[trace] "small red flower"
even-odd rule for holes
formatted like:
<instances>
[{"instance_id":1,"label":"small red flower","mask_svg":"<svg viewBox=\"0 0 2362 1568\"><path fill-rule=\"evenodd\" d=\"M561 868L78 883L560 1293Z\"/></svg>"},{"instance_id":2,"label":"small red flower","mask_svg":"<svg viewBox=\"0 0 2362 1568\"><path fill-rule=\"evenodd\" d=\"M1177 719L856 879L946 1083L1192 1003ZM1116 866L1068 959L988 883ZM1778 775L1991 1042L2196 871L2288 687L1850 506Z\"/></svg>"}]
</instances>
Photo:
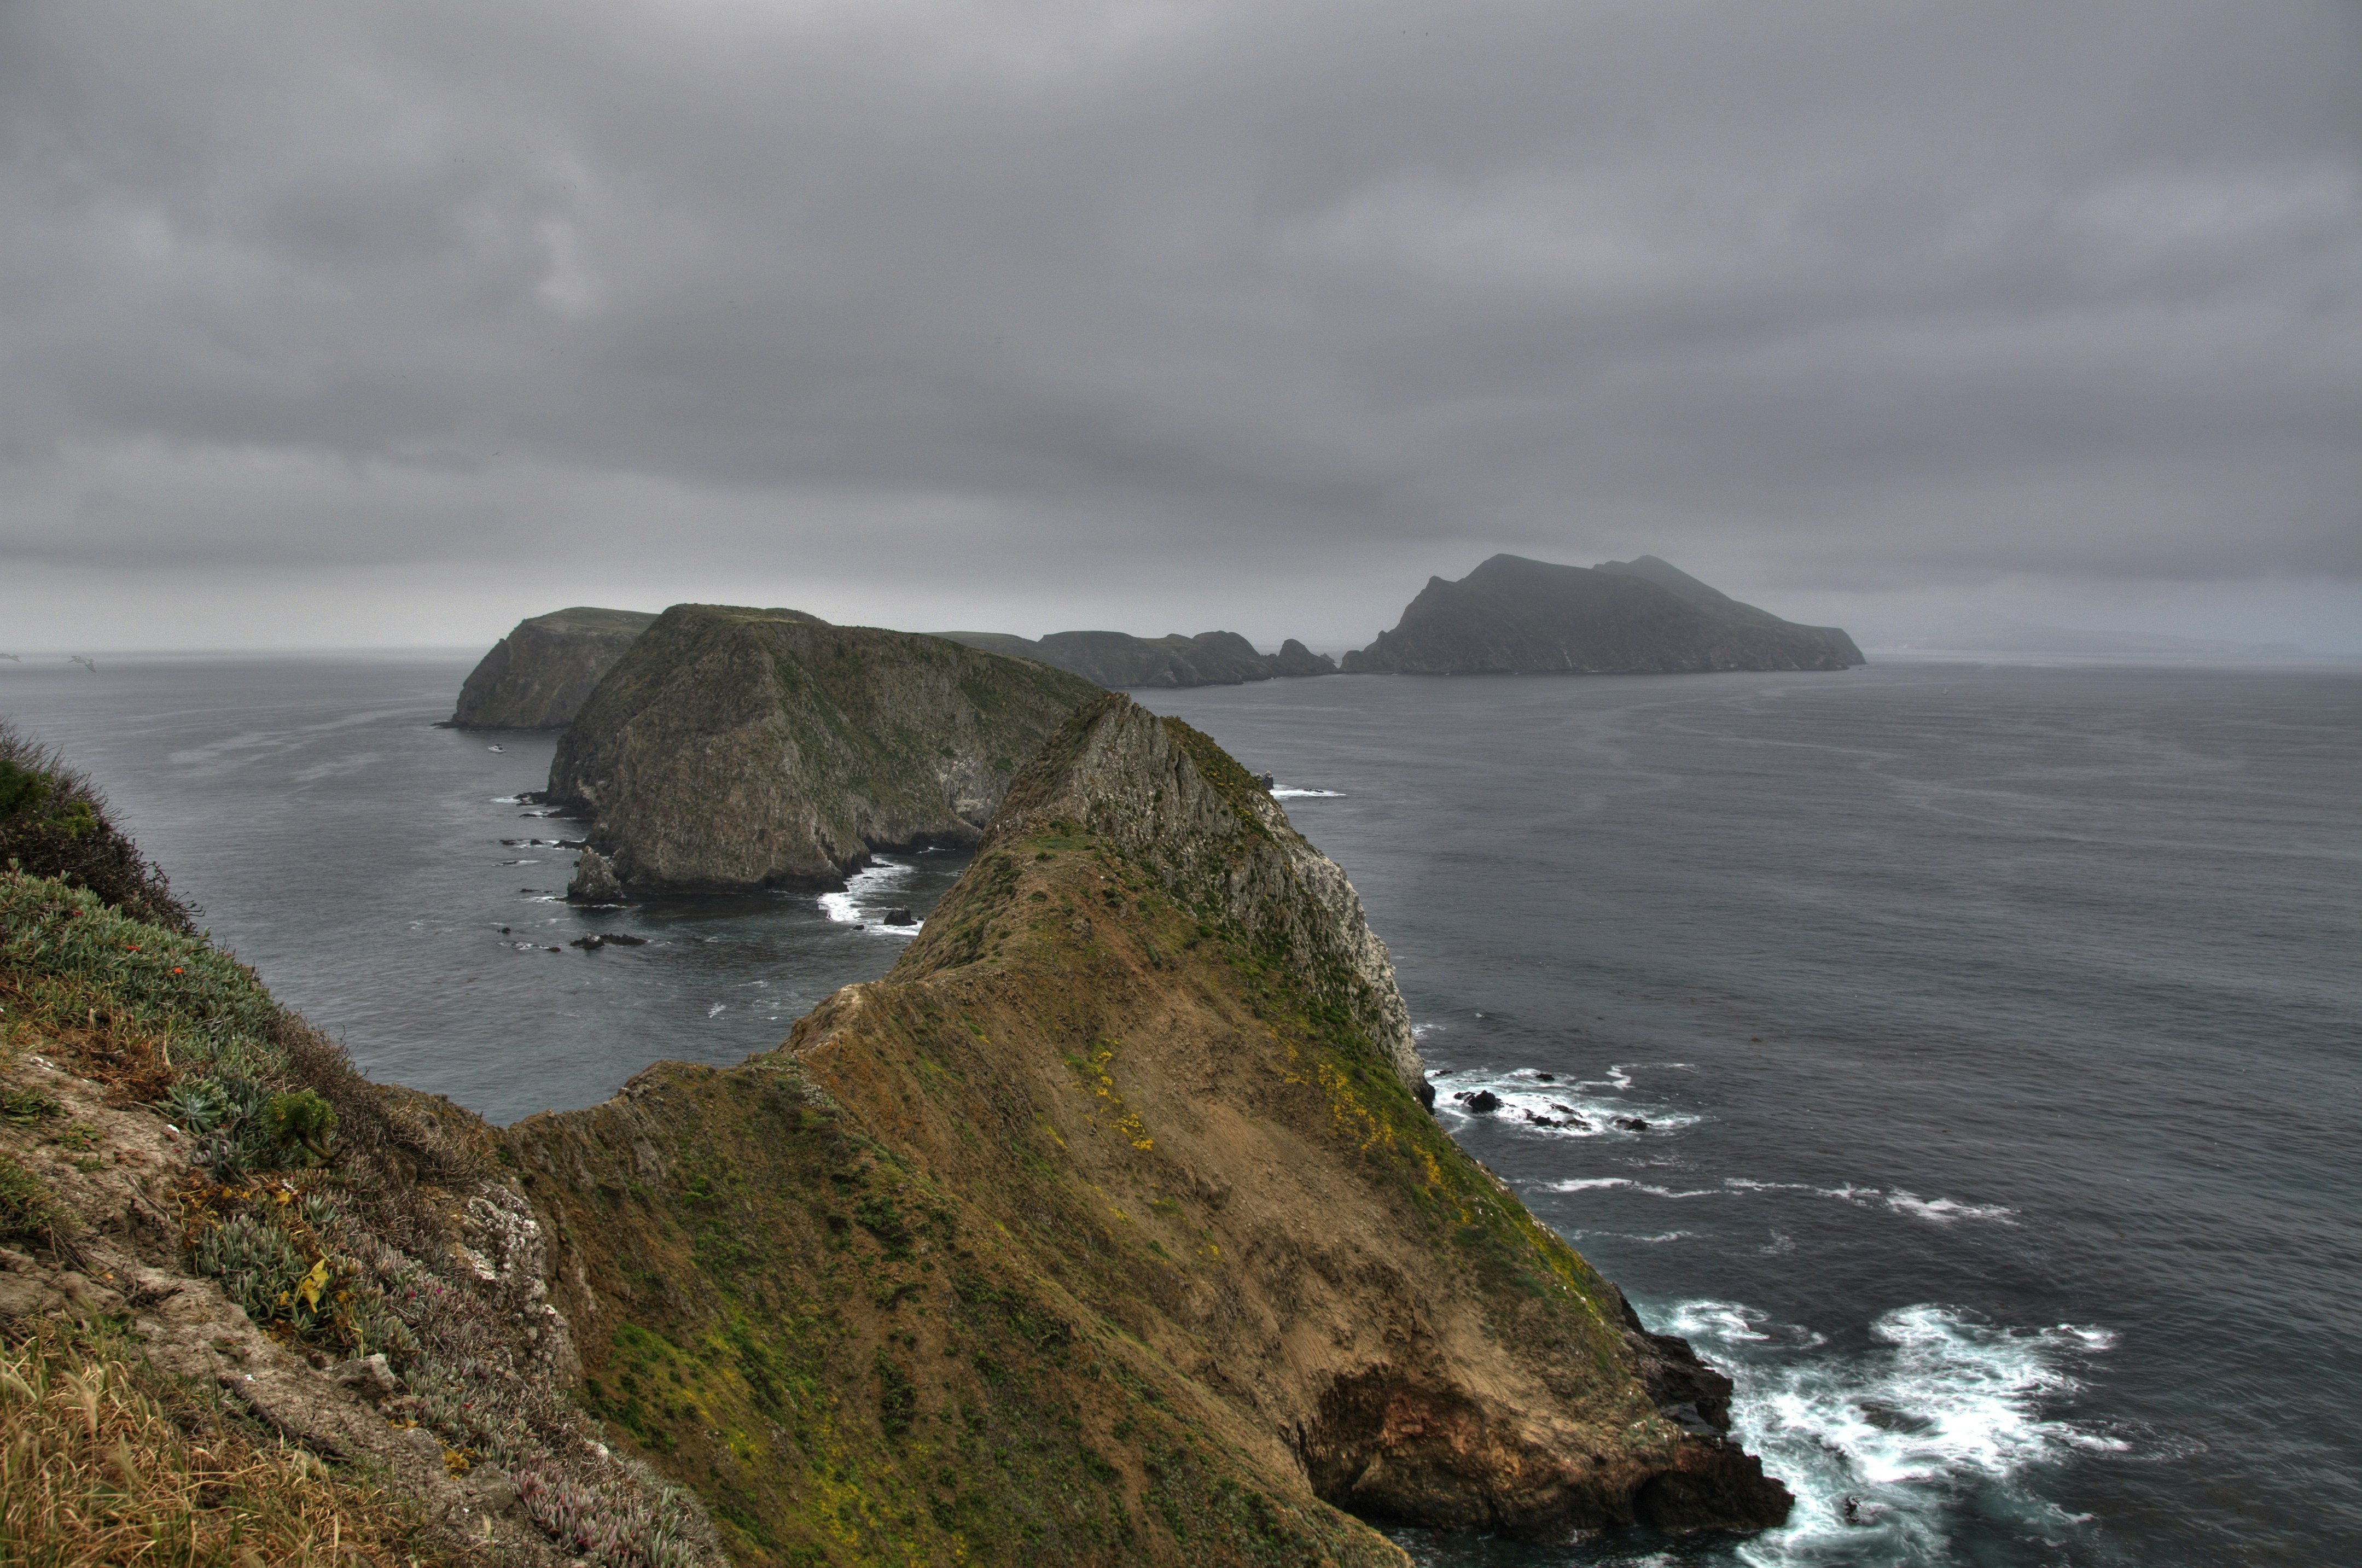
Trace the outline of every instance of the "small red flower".
<instances>
[{"instance_id":1,"label":"small red flower","mask_svg":"<svg viewBox=\"0 0 2362 1568\"><path fill-rule=\"evenodd\" d=\"M182 966L176 966L170 972L174 975L179 975L184 972Z\"/></svg>"}]
</instances>

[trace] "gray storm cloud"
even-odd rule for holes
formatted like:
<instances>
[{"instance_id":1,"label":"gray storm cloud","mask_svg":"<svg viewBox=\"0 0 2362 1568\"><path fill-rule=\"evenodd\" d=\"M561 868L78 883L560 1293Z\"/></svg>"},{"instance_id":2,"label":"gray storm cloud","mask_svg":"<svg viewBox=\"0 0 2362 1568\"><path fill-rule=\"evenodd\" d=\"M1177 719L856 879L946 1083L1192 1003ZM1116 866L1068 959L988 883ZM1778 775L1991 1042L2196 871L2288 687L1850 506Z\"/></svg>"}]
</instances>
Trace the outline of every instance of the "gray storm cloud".
<instances>
[{"instance_id":1,"label":"gray storm cloud","mask_svg":"<svg viewBox=\"0 0 2362 1568\"><path fill-rule=\"evenodd\" d=\"M1650 548L1772 589L1885 590L1988 580L2362 580L2362 13L2348 4L613 4L187 6L38 2L0 9L0 610L258 583L399 580L406 595L484 569L549 569L523 609L571 584L717 597L895 577L911 605L1072 623L1292 604L1315 635L1363 637L1432 569L1457 574L1493 547L1578 559ZM888 619L892 592L835 591Z\"/></svg>"}]
</instances>

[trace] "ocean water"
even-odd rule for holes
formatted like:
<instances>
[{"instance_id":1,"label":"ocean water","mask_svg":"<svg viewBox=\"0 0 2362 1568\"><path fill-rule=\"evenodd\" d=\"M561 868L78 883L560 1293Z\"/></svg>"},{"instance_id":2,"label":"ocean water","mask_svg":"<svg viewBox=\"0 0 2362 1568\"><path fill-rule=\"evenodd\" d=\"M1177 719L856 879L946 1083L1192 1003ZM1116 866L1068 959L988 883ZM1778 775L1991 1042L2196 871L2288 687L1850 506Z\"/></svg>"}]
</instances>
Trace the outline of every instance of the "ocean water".
<instances>
[{"instance_id":1,"label":"ocean water","mask_svg":"<svg viewBox=\"0 0 2362 1568\"><path fill-rule=\"evenodd\" d=\"M1276 778L1290 816L1352 874L1398 966L1451 1130L1627 1291L1651 1326L1682 1333L1738 1378L1739 1432L1800 1498L1788 1528L1749 1540L1645 1534L1546 1546L1402 1533L1415 1558L1433 1565L2329 1563L2362 1560L2362 1363L2355 1295L2362 1256L2362 679L2326 673L1892 665L1838 674L1455 680L1349 677L1147 695ZM952 856L883 864L852 889L580 912L558 902L578 827L515 801L546 773L551 738L437 731L467 662L103 661L100 673L0 665L0 712L71 749L224 939L377 1074L447 1093L496 1119L597 1100L657 1056L723 1062L767 1046L834 985L884 972L900 947L875 918L890 903L924 911L960 868ZM648 946L582 952L565 944L599 928L649 936Z\"/></svg>"},{"instance_id":2,"label":"ocean water","mask_svg":"<svg viewBox=\"0 0 2362 1568\"><path fill-rule=\"evenodd\" d=\"M1288 789L1291 820L1351 872L1395 958L1452 1132L1626 1291L1652 1327L1683 1334L1737 1377L1738 1431L1799 1497L1789 1527L1749 1541L1632 1537L1551 1549L1405 1535L1427 1564L2317 1564L2362 1559L2362 678L2262 672L1897 665L1835 674L1451 680L1356 678L1153 695ZM1476 1115L1451 1097L1483 1089L1504 1107Z\"/></svg>"},{"instance_id":3,"label":"ocean water","mask_svg":"<svg viewBox=\"0 0 2362 1568\"><path fill-rule=\"evenodd\" d=\"M371 1076L447 1095L497 1121L601 1102L648 1063L667 1058L726 1065L778 1044L796 1020L839 986L883 975L916 928L882 923L897 906L922 916L966 865L956 853L882 857L843 890L659 900L621 911L581 911L563 901L583 825L518 800L546 787L556 732L464 733L439 728L473 659L144 659L101 657L99 671L0 663L0 713L91 774L179 893L203 905L202 924L259 970L278 996L339 1038ZM574 940L604 932L641 937L646 945L576 949Z\"/></svg>"}]
</instances>

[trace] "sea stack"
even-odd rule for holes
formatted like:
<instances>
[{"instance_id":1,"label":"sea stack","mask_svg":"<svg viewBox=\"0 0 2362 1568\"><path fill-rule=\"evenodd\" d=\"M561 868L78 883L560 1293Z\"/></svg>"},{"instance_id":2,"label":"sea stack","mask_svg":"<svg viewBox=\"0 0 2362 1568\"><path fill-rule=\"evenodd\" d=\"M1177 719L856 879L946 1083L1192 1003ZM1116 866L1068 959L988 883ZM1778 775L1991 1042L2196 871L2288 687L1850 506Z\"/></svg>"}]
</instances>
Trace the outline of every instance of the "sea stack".
<instances>
[{"instance_id":1,"label":"sea stack","mask_svg":"<svg viewBox=\"0 0 2362 1568\"><path fill-rule=\"evenodd\" d=\"M558 729L569 724L596 685L657 618L651 613L590 607L575 607L525 619L490 650L464 682L450 725L461 729Z\"/></svg>"},{"instance_id":2,"label":"sea stack","mask_svg":"<svg viewBox=\"0 0 2362 1568\"><path fill-rule=\"evenodd\" d=\"M884 980L846 988L799 1023L784 1048L729 1069L659 1064L603 1107L520 1121L504 1140L553 1238L552 1300L575 1326L586 1394L656 1470L712 1498L717 1527L742 1561L1404 1564L1370 1520L1551 1538L1623 1524L1750 1529L1783 1520L1789 1495L1727 1436L1729 1385L1675 1340L1647 1334L1615 1289L1440 1131L1414 1092L1420 1075L1389 964L1345 878L1208 736L1109 695L1069 718L1015 779L972 865Z\"/></svg>"},{"instance_id":3,"label":"sea stack","mask_svg":"<svg viewBox=\"0 0 2362 1568\"><path fill-rule=\"evenodd\" d=\"M660 615L600 683L558 744L549 779L549 799L593 819L587 839L630 893L712 892L832 883L877 851L974 845L1018 767L1072 710L1099 694L1091 683L1063 672L921 635L833 625L798 611L678 604Z\"/></svg>"},{"instance_id":4,"label":"sea stack","mask_svg":"<svg viewBox=\"0 0 2362 1568\"><path fill-rule=\"evenodd\" d=\"M1458 582L1433 577L1406 609L1396 626L1342 661L1346 672L1428 674L1667 673L1720 670L1838 670L1865 662L1850 638L1839 629L1800 625L1730 598L1652 556L1586 569L1546 563L1504 554L1494 556Z\"/></svg>"}]
</instances>

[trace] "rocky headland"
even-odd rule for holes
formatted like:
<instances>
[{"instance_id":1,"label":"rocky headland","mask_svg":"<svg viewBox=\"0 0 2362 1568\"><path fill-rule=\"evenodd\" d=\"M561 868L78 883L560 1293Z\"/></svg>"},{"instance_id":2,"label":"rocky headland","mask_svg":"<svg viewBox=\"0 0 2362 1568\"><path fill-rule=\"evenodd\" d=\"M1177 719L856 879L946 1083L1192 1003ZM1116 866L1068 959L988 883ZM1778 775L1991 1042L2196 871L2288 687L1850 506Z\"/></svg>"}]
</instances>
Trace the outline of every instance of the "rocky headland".
<instances>
[{"instance_id":1,"label":"rocky headland","mask_svg":"<svg viewBox=\"0 0 2362 1568\"><path fill-rule=\"evenodd\" d=\"M1053 633L1037 641L999 633L951 632L937 635L965 645L1012 657L1030 658L1081 676L1109 689L1168 689L1253 682L1276 678L1308 677L1337 673L1336 662L1328 656L1314 654L1296 638L1286 639L1278 654L1264 655L1240 634L1217 630L1187 636L1175 633L1154 640L1109 630Z\"/></svg>"},{"instance_id":2,"label":"rocky headland","mask_svg":"<svg viewBox=\"0 0 2362 1568\"><path fill-rule=\"evenodd\" d=\"M1396 626L1342 660L1345 672L1419 674L1664 673L1717 670L1837 670L1865 662L1843 630L1795 624L1728 597L1652 556L1586 569L1540 562L1505 554L1491 558L1458 582L1433 577L1406 609Z\"/></svg>"},{"instance_id":3,"label":"rocky headland","mask_svg":"<svg viewBox=\"0 0 2362 1568\"><path fill-rule=\"evenodd\" d=\"M1346 879L1207 736L1112 695L1072 718L1018 778L972 866L886 979L844 989L800 1022L784 1047L728 1070L661 1064L602 1108L524 1121L505 1135L551 1237L554 1293L582 1355L584 1397L662 1473L701 1491L740 1562L1403 1562L1367 1520L1552 1537L1642 1520L1671 1529L1760 1529L1785 1517L1787 1494L1727 1438L1729 1385L1675 1342L1645 1334L1618 1295L1433 1121L1391 968Z\"/></svg>"},{"instance_id":4,"label":"rocky headland","mask_svg":"<svg viewBox=\"0 0 2362 1568\"><path fill-rule=\"evenodd\" d=\"M370 1562L1180 1564L1406 1564L1371 1520L1558 1537L1639 1521L1670 1529L1765 1528L1786 1516L1788 1495L1727 1437L1729 1383L1662 1335L1433 1121L1391 967L1345 878L1209 738L1109 695L1073 713L1016 777L971 866L885 979L839 991L776 1049L728 1069L659 1063L603 1106L493 1129L450 1102L367 1081L204 937L135 920L92 891L14 870L0 875L0 1348L19 1490L90 1561L163 1529L207 1560L302 1561L330 1549Z\"/></svg>"},{"instance_id":5,"label":"rocky headland","mask_svg":"<svg viewBox=\"0 0 2362 1568\"><path fill-rule=\"evenodd\" d=\"M879 850L975 845L1021 764L1074 708L1099 694L1094 684L1065 672L919 635L832 624L800 612L678 604L661 614L602 680L558 743L547 798L591 819L574 894L593 902L625 893L709 892L831 883Z\"/></svg>"},{"instance_id":6,"label":"rocky headland","mask_svg":"<svg viewBox=\"0 0 2362 1568\"><path fill-rule=\"evenodd\" d=\"M487 653L463 684L450 725L461 729L558 729L568 725L590 693L657 617L651 613L576 606L523 621Z\"/></svg>"}]
</instances>

